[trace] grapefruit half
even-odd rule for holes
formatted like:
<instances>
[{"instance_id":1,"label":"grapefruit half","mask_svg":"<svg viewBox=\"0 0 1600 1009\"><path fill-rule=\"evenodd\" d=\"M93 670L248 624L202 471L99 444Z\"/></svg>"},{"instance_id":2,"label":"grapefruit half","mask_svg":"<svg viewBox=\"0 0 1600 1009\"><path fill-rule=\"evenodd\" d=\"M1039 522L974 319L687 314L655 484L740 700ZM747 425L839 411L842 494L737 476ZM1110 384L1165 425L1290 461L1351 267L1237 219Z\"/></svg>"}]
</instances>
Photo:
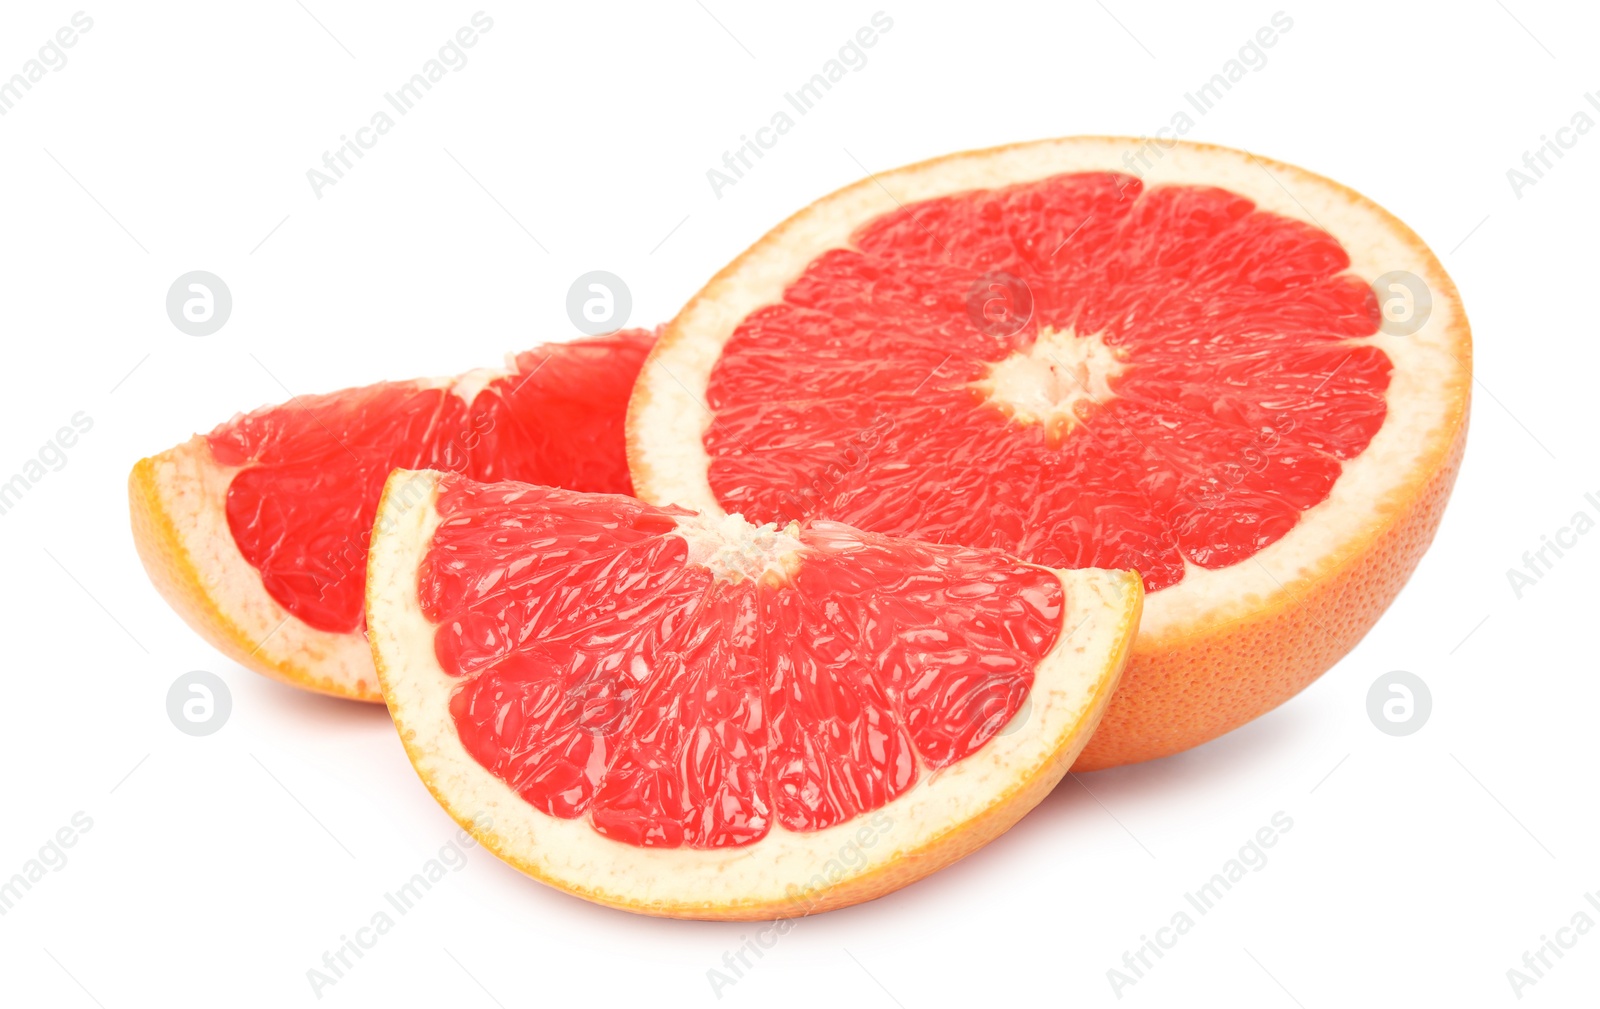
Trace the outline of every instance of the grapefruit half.
<instances>
[{"instance_id":1,"label":"grapefruit half","mask_svg":"<svg viewBox=\"0 0 1600 1009\"><path fill-rule=\"evenodd\" d=\"M711 280L665 330L629 404L628 449L636 491L646 500L762 522L829 518L876 532L1007 551L1049 567L1137 568L1150 595L1129 670L1078 769L1107 767L1176 753L1225 733L1292 697L1353 647L1403 586L1434 534L1464 450L1471 378L1469 328L1453 283L1414 232L1368 199L1311 172L1239 151L1174 141L1072 138L952 155L869 178L823 198L782 223Z\"/></svg>"},{"instance_id":2,"label":"grapefruit half","mask_svg":"<svg viewBox=\"0 0 1600 1009\"><path fill-rule=\"evenodd\" d=\"M388 481L374 530L367 590L368 633L382 690L413 766L444 809L501 858L537 879L592 901L652 915L715 919L788 918L874 898L929 874L1001 834L1049 792L1089 737L1124 665L1142 604L1142 585L1134 572L1048 570L993 551L895 539L822 520L776 526L513 482L478 484L453 475L398 471Z\"/></svg>"},{"instance_id":3,"label":"grapefruit half","mask_svg":"<svg viewBox=\"0 0 1600 1009\"><path fill-rule=\"evenodd\" d=\"M480 369L450 378L384 383L311 397L237 416L217 429L136 464L128 480L134 542L154 585L186 622L223 653L257 672L322 693L375 702L382 701L363 632L363 599L368 537L385 477L393 468L427 466L487 479L520 478L596 492L629 493L622 420L631 388L654 334L633 330L540 348L512 356L504 369Z\"/></svg>"}]
</instances>

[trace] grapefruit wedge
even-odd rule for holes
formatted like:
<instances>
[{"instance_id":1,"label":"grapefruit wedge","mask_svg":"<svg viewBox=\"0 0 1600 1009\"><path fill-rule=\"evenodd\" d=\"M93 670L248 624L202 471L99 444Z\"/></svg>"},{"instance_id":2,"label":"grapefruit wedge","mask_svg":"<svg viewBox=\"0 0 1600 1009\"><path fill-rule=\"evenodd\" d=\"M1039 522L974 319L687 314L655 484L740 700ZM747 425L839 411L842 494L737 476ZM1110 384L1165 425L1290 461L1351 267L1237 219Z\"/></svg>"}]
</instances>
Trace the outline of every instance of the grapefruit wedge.
<instances>
[{"instance_id":1,"label":"grapefruit wedge","mask_svg":"<svg viewBox=\"0 0 1600 1009\"><path fill-rule=\"evenodd\" d=\"M186 622L223 653L257 672L315 691L373 702L382 701L363 632L363 598L368 537L385 477L396 467L429 466L489 479L521 478L597 492L630 492L622 435L625 403L654 334L633 330L528 351L510 358L505 369L482 369L443 379L390 382L303 398L242 415L203 435L136 464L129 478L130 507L135 544L153 583Z\"/></svg>"},{"instance_id":2,"label":"grapefruit wedge","mask_svg":"<svg viewBox=\"0 0 1600 1009\"><path fill-rule=\"evenodd\" d=\"M931 873L1001 834L1049 792L1089 737L1123 667L1140 612L1143 590L1135 572L1049 570L993 551L900 540L824 520L776 526L513 482L478 484L453 475L399 471L388 480L373 536L367 591L368 632L383 693L412 763L438 802L488 848L528 875L591 901L653 915L713 919L784 919L874 898Z\"/></svg>"},{"instance_id":3,"label":"grapefruit wedge","mask_svg":"<svg viewBox=\"0 0 1600 1009\"><path fill-rule=\"evenodd\" d=\"M1075 137L955 155L875 176L825 197L778 226L709 282L665 330L629 404L628 451L637 493L646 500L762 522L831 519L881 533L1005 551L1050 567L1137 568L1150 595L1128 673L1077 768L1095 769L1173 754L1225 733L1295 695L1354 646L1400 590L1433 537L1464 450L1471 380L1469 327L1453 283L1421 239L1381 207L1324 177L1244 152L1173 141Z\"/></svg>"}]
</instances>

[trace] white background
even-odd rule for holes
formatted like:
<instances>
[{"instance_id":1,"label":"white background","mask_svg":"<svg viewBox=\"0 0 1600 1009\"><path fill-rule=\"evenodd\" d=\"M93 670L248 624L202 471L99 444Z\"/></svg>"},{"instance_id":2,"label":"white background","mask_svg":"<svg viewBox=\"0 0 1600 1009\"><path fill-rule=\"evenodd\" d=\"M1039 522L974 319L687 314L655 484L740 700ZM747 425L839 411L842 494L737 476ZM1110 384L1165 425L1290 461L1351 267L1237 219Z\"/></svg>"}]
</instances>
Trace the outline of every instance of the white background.
<instances>
[{"instance_id":1,"label":"white background","mask_svg":"<svg viewBox=\"0 0 1600 1009\"><path fill-rule=\"evenodd\" d=\"M505 351L575 335L563 309L567 285L585 270L609 269L632 286L635 324L666 320L712 273L790 211L862 175L953 150L1074 133L1152 134L1280 8L1278 3L1137 5L1129 1L891 6L893 0L742 6L731 0L485 7L495 27L342 181L316 198L305 174L471 19L479 4L266 0L251 4L106 4L56 70L0 117L0 325L5 353L0 479L10 478L79 410L94 427L0 522L6 643L0 878L17 871L79 810L94 821L68 858L0 919L0 999L9 1005L300 1005L318 1002L306 975L455 833L413 774L383 710L300 694L225 661L180 623L145 580L128 533L124 483L131 464L241 410L302 393L496 363ZM1538 184L1515 195L1505 173L1600 91L1600 15L1577 4L1476 0L1423 12L1395 3L1286 4L1294 28L1188 135L1294 161L1353 186L1400 215L1433 245L1460 286L1475 329L1477 377L1469 453L1435 545L1391 611L1352 654L1303 695L1241 731L1178 758L1069 780L1007 836L949 870L880 901L801 922L718 999L706 975L752 926L652 920L592 906L529 881L478 850L320 999L327 1005L943 1006L1118 1003L1106 974L1280 810L1294 820L1262 870L1251 874L1119 1000L1127 1005L1512 1005L1507 970L1580 911L1600 882L1594 779L1600 688L1594 644L1600 535L1589 534L1518 600L1505 573L1600 495L1594 447L1599 130L1586 134ZM705 175L881 8L894 19L863 67L838 85L736 186L715 197ZM233 290L233 318L213 337L178 333L162 307L171 281L194 268L218 273ZM232 689L233 717L217 735L191 739L167 720L167 687L193 668L218 672ZM1432 688L1433 716L1415 736L1385 736L1366 717L1367 688L1392 669L1415 671ZM46 0L0 12L0 78L17 72L79 7ZM1568 1006L1600 987L1600 928L1521 994L1526 1005Z\"/></svg>"}]
</instances>

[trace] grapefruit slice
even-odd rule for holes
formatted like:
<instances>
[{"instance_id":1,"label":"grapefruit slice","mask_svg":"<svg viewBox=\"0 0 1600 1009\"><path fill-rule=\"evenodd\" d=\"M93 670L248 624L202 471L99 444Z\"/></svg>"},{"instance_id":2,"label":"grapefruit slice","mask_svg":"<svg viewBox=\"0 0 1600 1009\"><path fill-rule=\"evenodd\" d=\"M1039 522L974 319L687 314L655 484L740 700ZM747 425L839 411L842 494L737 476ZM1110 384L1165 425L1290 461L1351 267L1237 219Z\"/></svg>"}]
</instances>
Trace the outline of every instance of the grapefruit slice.
<instances>
[{"instance_id":1,"label":"grapefruit slice","mask_svg":"<svg viewBox=\"0 0 1600 1009\"><path fill-rule=\"evenodd\" d=\"M385 477L396 467L428 466L488 479L521 478L596 492L630 492L622 436L626 400L654 334L635 330L538 348L510 357L504 370L482 369L445 379L389 382L296 400L246 414L136 465L128 481L134 540L151 580L174 609L213 646L254 671L325 694L381 702L362 627L367 541Z\"/></svg>"},{"instance_id":2,"label":"grapefruit slice","mask_svg":"<svg viewBox=\"0 0 1600 1009\"><path fill-rule=\"evenodd\" d=\"M787 918L870 899L916 880L984 845L1032 808L1063 775L1097 722L1127 656L1144 594L1135 572L1053 571L993 551L922 543L861 532L828 520L776 526L513 482L478 484L449 474L399 472L391 476L376 518L367 589L368 633L384 695L412 763L438 802L488 848L528 875L592 901L648 914L711 919Z\"/></svg>"},{"instance_id":3,"label":"grapefruit slice","mask_svg":"<svg viewBox=\"0 0 1600 1009\"><path fill-rule=\"evenodd\" d=\"M630 403L628 453L642 498L760 522L828 518L882 533L1005 550L1049 567L1134 567L1150 596L1127 677L1077 768L1097 769L1176 753L1227 732L1295 695L1354 646L1403 586L1434 534L1464 450L1471 376L1469 327L1451 280L1419 237L1377 205L1326 178L1239 151L1182 143L1077 137L953 155L866 179L820 200L771 231L711 281L664 331Z\"/></svg>"}]
</instances>

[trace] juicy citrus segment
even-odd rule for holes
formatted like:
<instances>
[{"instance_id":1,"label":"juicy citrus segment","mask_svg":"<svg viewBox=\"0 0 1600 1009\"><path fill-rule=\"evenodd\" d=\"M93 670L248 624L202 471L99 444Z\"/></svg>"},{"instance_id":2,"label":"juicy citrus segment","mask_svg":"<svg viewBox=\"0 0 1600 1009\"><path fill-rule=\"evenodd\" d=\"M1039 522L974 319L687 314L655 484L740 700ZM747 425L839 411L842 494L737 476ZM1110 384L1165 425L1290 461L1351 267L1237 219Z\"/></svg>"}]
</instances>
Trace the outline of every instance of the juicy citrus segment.
<instances>
[{"instance_id":1,"label":"juicy citrus segment","mask_svg":"<svg viewBox=\"0 0 1600 1009\"><path fill-rule=\"evenodd\" d=\"M628 331L522 353L503 370L482 370L447 379L388 383L296 400L250 413L134 466L129 485L135 543L153 582L183 618L217 647L250 669L314 690L372 701L381 700L363 633L361 610L368 536L384 478L394 466L426 464L492 478L511 475L593 490L623 492L629 488L622 438L624 404L654 334Z\"/></svg>"},{"instance_id":2,"label":"juicy citrus segment","mask_svg":"<svg viewBox=\"0 0 1600 1009\"><path fill-rule=\"evenodd\" d=\"M942 769L977 750L1012 718L1033 686L1033 668L1057 641L1063 603L1060 582L1051 572L984 551L890 540L829 522L760 531L734 519L713 530L698 529L689 512L520 484L481 485L445 477L436 506L441 519L419 576L422 613L438 625L433 653L444 671L464 678L450 708L466 750L542 812L563 818L588 814L598 833L637 845L706 847L746 844L763 837L774 822L791 831L820 830L878 809L910 788L921 772ZM756 556L755 577L716 556L729 550ZM692 539L715 535L714 552L697 562Z\"/></svg>"},{"instance_id":3,"label":"juicy citrus segment","mask_svg":"<svg viewBox=\"0 0 1600 1009\"><path fill-rule=\"evenodd\" d=\"M667 328L630 402L629 455L637 491L644 499L767 521L828 517L874 531L1005 550L1042 565L1137 567L1151 593L1129 676L1080 766L1098 767L1174 753L1235 727L1292 696L1359 640L1407 578L1433 534L1464 443L1470 384L1470 336L1454 287L1430 251L1401 223L1348 189L1294 167L1218 147L1074 137L961 154L879 175L824 198L780 225L711 281Z\"/></svg>"},{"instance_id":4,"label":"juicy citrus segment","mask_svg":"<svg viewBox=\"0 0 1600 1009\"><path fill-rule=\"evenodd\" d=\"M624 403L652 337L644 331L628 331L514 356L504 373L471 373L444 384L390 382L323 396L304 397L232 419L206 437L217 463L240 469L228 488L227 521L242 555L258 571L269 595L307 625L336 633L361 627L366 540L385 478L396 468L426 468L465 473L476 479L522 479L602 493L631 493L625 459L614 448L621 444Z\"/></svg>"},{"instance_id":5,"label":"juicy citrus segment","mask_svg":"<svg viewBox=\"0 0 1600 1009\"><path fill-rule=\"evenodd\" d=\"M1342 460L1360 453L1383 421L1390 363L1382 349L1354 341L1378 333L1376 296L1360 279L1344 274L1350 259L1325 230L1257 209L1248 199L1211 187L1170 185L1148 189L1126 174L1077 173L909 204L861 226L847 249L814 258L775 304L746 317L723 347L706 392L714 417L704 435L711 487L722 507L760 521L826 516L887 533L1005 549L1050 566L1137 567L1151 592L1182 580L1185 561L1210 569L1239 563L1289 532L1302 512L1327 498ZM837 478L815 479L837 447L873 423L882 418L867 464L836 466Z\"/></svg>"},{"instance_id":6,"label":"juicy citrus segment","mask_svg":"<svg viewBox=\"0 0 1600 1009\"><path fill-rule=\"evenodd\" d=\"M414 763L437 797L462 822L493 823L485 843L522 869L589 898L652 913L708 917L760 917L863 899L922 876L1009 826L1060 777L1098 717L1131 641L1143 592L1132 572L1052 572L991 551L893 539L827 521L760 527L610 495L589 495L516 483L477 484L450 474L396 472L377 517L368 590L369 635L387 700ZM820 887L811 878L847 837L884 832L882 847Z\"/></svg>"}]
</instances>

